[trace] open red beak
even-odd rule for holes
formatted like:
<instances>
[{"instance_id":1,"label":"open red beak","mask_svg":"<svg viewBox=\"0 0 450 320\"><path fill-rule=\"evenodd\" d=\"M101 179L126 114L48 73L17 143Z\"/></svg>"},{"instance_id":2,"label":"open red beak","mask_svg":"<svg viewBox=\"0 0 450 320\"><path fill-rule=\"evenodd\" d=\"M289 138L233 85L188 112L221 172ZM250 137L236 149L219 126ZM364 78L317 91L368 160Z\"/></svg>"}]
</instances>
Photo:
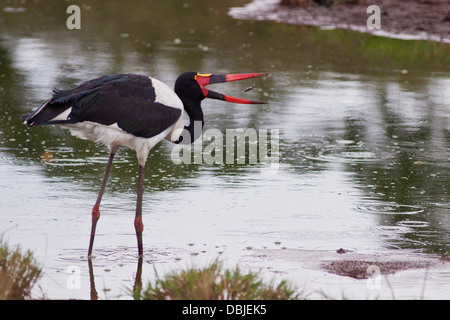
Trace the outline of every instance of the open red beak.
<instances>
[{"instance_id":1,"label":"open red beak","mask_svg":"<svg viewBox=\"0 0 450 320\"><path fill-rule=\"evenodd\" d=\"M205 97L209 98L222 100L234 103L251 104L263 104L266 102L262 102L244 99L222 94L205 88L205 86L210 84L226 82L242 80L256 77L268 75L268 73L258 73L236 74L203 74L197 73L196 80L200 86Z\"/></svg>"}]
</instances>

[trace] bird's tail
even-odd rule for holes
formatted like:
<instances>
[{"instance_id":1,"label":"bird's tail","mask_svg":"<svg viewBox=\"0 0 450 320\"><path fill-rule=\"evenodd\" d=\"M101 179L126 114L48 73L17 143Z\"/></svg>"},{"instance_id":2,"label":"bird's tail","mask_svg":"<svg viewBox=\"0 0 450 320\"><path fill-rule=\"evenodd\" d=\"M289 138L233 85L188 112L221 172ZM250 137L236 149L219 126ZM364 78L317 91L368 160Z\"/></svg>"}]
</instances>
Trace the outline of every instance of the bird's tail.
<instances>
[{"instance_id":1,"label":"bird's tail","mask_svg":"<svg viewBox=\"0 0 450 320\"><path fill-rule=\"evenodd\" d=\"M52 103L53 98L44 103L32 113L22 115L21 118L25 125L32 126L38 125L57 124L59 123L57 117L69 108L69 106L64 104L56 103Z\"/></svg>"},{"instance_id":2,"label":"bird's tail","mask_svg":"<svg viewBox=\"0 0 450 320\"><path fill-rule=\"evenodd\" d=\"M27 121L28 119L31 115L31 113L27 114L25 114L21 116L21 118L25 125L26 123L27 125Z\"/></svg>"}]
</instances>

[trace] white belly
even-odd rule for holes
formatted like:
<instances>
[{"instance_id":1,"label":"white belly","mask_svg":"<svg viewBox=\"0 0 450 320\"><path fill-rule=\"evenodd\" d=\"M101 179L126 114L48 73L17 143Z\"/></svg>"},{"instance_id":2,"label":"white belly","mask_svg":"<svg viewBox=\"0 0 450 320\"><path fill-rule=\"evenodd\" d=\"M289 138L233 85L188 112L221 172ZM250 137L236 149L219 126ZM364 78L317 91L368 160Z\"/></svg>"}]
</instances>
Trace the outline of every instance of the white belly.
<instances>
[{"instance_id":1,"label":"white belly","mask_svg":"<svg viewBox=\"0 0 450 320\"><path fill-rule=\"evenodd\" d=\"M72 135L82 139L88 140L106 145L111 150L116 150L118 147L123 146L135 150L140 164L144 165L150 151L157 143L166 138L170 141L169 137L177 134L174 134L174 125L168 128L157 135L150 138L138 137L126 132L115 124L109 126L87 121L73 124L64 125L62 126L70 129Z\"/></svg>"}]
</instances>

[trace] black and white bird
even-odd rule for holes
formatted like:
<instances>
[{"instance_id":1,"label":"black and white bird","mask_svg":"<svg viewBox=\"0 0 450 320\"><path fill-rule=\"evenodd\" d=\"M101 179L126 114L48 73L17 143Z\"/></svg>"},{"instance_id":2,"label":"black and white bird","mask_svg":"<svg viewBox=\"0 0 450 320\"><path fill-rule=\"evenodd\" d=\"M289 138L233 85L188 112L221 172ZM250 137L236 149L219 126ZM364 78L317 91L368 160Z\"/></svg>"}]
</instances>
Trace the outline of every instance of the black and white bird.
<instances>
[{"instance_id":1,"label":"black and white bird","mask_svg":"<svg viewBox=\"0 0 450 320\"><path fill-rule=\"evenodd\" d=\"M118 74L105 76L83 82L77 87L67 90L54 90L53 96L33 112L21 117L27 126L44 125L59 125L69 129L77 137L106 145L109 149L109 158L98 197L92 211L92 223L88 255L91 257L97 222L100 217L100 204L114 157L119 147L124 146L136 151L139 165L139 173L136 211L134 223L137 239L139 256L143 254L142 234L143 230L142 213L142 200L144 177L144 167L150 150L163 139L176 143L191 143L200 136L202 132L195 132L195 121L200 122L203 129L204 119L200 102L206 97L235 103L256 104L260 102L233 97L208 90L205 86L209 84L240 80L267 75L263 73L233 74L203 74L195 72L185 72L177 78L174 91L161 81L147 76L134 74ZM189 124L185 127L183 117L184 111L189 117Z\"/></svg>"}]
</instances>

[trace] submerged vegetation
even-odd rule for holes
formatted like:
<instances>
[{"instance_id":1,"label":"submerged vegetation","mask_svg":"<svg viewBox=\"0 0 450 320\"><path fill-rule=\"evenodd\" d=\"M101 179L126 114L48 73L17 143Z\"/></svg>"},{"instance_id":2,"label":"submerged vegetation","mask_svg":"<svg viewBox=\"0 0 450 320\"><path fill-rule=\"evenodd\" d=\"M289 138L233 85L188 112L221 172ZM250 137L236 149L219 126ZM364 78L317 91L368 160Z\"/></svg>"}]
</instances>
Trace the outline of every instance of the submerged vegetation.
<instances>
[{"instance_id":1,"label":"submerged vegetation","mask_svg":"<svg viewBox=\"0 0 450 320\"><path fill-rule=\"evenodd\" d=\"M277 285L273 283L269 284L264 283L257 274L252 272L244 273L237 267L233 269L225 270L221 262L217 260L203 268L191 268L177 272L168 273L163 279L158 277L153 283L149 283L147 287L142 291L134 289L133 294L134 298L140 300L295 300L302 299L301 293L294 289L284 280Z\"/></svg>"},{"instance_id":2,"label":"submerged vegetation","mask_svg":"<svg viewBox=\"0 0 450 320\"><path fill-rule=\"evenodd\" d=\"M42 272L40 268L38 267L31 251L28 251L23 255L18 247L12 251L2 239L0 240L0 300L20 300L31 299L31 291L37 281L40 277Z\"/></svg>"}]
</instances>

